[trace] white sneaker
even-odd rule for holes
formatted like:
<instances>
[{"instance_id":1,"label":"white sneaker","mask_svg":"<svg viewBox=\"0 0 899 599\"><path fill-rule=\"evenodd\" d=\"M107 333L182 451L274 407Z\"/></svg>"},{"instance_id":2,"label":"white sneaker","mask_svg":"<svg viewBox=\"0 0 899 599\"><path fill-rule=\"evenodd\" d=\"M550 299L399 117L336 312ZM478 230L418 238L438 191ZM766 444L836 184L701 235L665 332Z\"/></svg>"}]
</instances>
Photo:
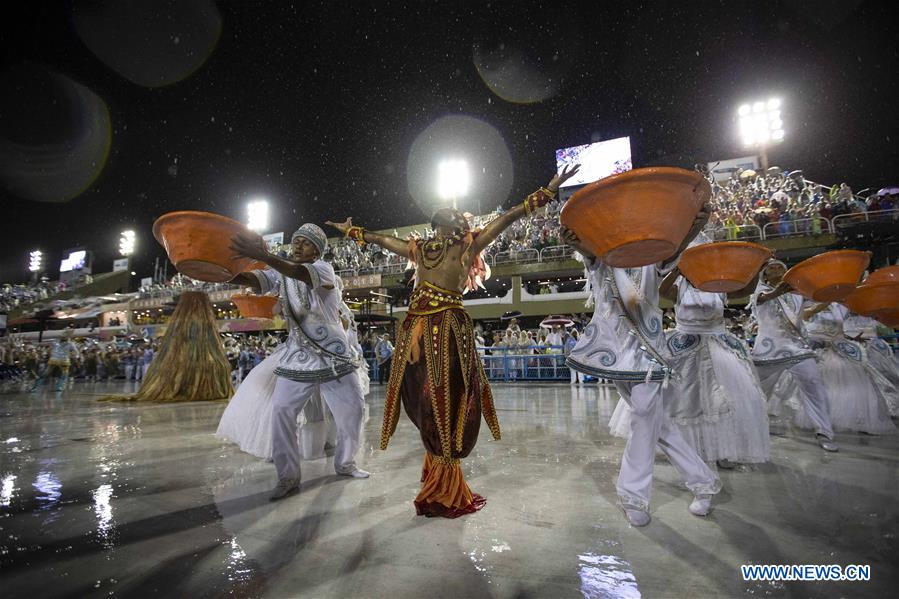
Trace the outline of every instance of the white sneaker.
<instances>
[{"instance_id":1,"label":"white sneaker","mask_svg":"<svg viewBox=\"0 0 899 599\"><path fill-rule=\"evenodd\" d=\"M831 452L838 452L839 448L834 442L823 435L819 434L815 436L820 447L826 451Z\"/></svg>"},{"instance_id":2,"label":"white sneaker","mask_svg":"<svg viewBox=\"0 0 899 599\"><path fill-rule=\"evenodd\" d=\"M644 511L632 508L622 507L624 513L626 518L631 525L637 527L642 527L647 525L650 523L651 519L650 515Z\"/></svg>"},{"instance_id":3,"label":"white sneaker","mask_svg":"<svg viewBox=\"0 0 899 599\"><path fill-rule=\"evenodd\" d=\"M711 510L711 495L697 495L691 503L688 510L694 515L699 516L707 516Z\"/></svg>"},{"instance_id":4,"label":"white sneaker","mask_svg":"<svg viewBox=\"0 0 899 599\"><path fill-rule=\"evenodd\" d=\"M370 473L366 471L359 469L355 469L347 472L338 472L337 474L354 478L363 479L370 477Z\"/></svg>"},{"instance_id":5,"label":"white sneaker","mask_svg":"<svg viewBox=\"0 0 899 599\"><path fill-rule=\"evenodd\" d=\"M281 479L273 490L270 496L270 501L276 501L282 499L299 491L299 479Z\"/></svg>"}]
</instances>

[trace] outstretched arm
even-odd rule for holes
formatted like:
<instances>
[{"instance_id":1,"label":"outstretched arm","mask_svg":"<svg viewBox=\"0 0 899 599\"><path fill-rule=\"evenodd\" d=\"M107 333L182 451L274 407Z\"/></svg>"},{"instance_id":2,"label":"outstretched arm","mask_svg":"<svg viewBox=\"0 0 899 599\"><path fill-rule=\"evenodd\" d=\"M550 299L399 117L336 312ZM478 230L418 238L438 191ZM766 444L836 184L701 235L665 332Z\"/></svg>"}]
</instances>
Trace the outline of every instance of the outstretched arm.
<instances>
[{"instance_id":1,"label":"outstretched arm","mask_svg":"<svg viewBox=\"0 0 899 599\"><path fill-rule=\"evenodd\" d=\"M821 312L825 310L830 306L830 302L822 302L824 303L819 303L814 306L802 310L802 316L803 320L807 320L811 319L814 315Z\"/></svg>"},{"instance_id":2,"label":"outstretched arm","mask_svg":"<svg viewBox=\"0 0 899 599\"><path fill-rule=\"evenodd\" d=\"M775 299L783 295L792 291L792 287L785 281L781 281L771 292L766 292L760 293L756 301L759 305L771 300Z\"/></svg>"},{"instance_id":3,"label":"outstretched arm","mask_svg":"<svg viewBox=\"0 0 899 599\"><path fill-rule=\"evenodd\" d=\"M675 285L676 280L681 274L679 270L675 267L672 271L667 274L660 284L659 292L660 296L664 297L672 302L676 302L677 298L677 291Z\"/></svg>"},{"instance_id":4,"label":"outstretched arm","mask_svg":"<svg viewBox=\"0 0 899 599\"><path fill-rule=\"evenodd\" d=\"M248 236L244 234L238 234L233 237L229 248L236 253L236 257L246 257L263 263L287 277L299 280L307 284L311 284L312 280L308 270L304 265L284 259L268 252L261 236L255 234ZM250 284L250 279L256 279L252 274L242 273L230 281L239 284L247 283L256 290L260 288L257 280Z\"/></svg>"},{"instance_id":5,"label":"outstretched arm","mask_svg":"<svg viewBox=\"0 0 899 599\"><path fill-rule=\"evenodd\" d=\"M702 230L708 221L711 209L709 203L704 203L696 215L690 229L677 251L669 258L662 263L663 267L676 259L689 245Z\"/></svg>"},{"instance_id":6,"label":"outstretched arm","mask_svg":"<svg viewBox=\"0 0 899 599\"><path fill-rule=\"evenodd\" d=\"M748 296L752 294L757 286L758 280L758 275L752 278L748 284L744 287L736 291L730 292L727 293L727 299L734 299Z\"/></svg>"},{"instance_id":7,"label":"outstretched arm","mask_svg":"<svg viewBox=\"0 0 899 599\"><path fill-rule=\"evenodd\" d=\"M326 221L326 224L335 228L343 234L352 238L355 240L375 244L403 257L410 258L410 255L407 242L401 239L392 236L384 235L365 230L352 224L352 218L348 218L342 223L337 223L330 221Z\"/></svg>"},{"instance_id":8,"label":"outstretched arm","mask_svg":"<svg viewBox=\"0 0 899 599\"><path fill-rule=\"evenodd\" d=\"M483 250L491 243L507 228L514 222L531 211L547 204L555 195L562 183L572 177L578 172L581 165L577 164L570 168L566 166L562 172L556 174L546 187L548 194L543 190L539 190L530 196L522 203L507 211L486 225L474 241L473 248L475 254Z\"/></svg>"}]
</instances>

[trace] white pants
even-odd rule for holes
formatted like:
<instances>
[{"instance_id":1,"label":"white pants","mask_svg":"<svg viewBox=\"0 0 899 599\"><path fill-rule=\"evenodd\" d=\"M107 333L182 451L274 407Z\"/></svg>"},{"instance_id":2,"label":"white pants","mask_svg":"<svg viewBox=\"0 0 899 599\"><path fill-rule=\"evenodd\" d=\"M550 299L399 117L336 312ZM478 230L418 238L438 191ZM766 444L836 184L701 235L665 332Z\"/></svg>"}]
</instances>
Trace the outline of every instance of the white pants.
<instances>
[{"instance_id":1,"label":"white pants","mask_svg":"<svg viewBox=\"0 0 899 599\"><path fill-rule=\"evenodd\" d=\"M348 473L356 470L355 457L359 447L364 408L364 401L359 391L359 385L354 378L358 375L354 372L337 379L320 383L295 381L282 377L277 378L272 397L272 458L280 480L300 479L300 452L297 433L297 416L318 389L334 418L337 429L336 448L334 458L335 470L339 473Z\"/></svg>"},{"instance_id":2,"label":"white pants","mask_svg":"<svg viewBox=\"0 0 899 599\"><path fill-rule=\"evenodd\" d=\"M319 459L325 456L326 446L336 447L337 431L336 424L333 419L319 394L313 394L302 411L305 422L299 428L299 446L302 459L307 460Z\"/></svg>"},{"instance_id":3,"label":"white pants","mask_svg":"<svg viewBox=\"0 0 899 599\"><path fill-rule=\"evenodd\" d=\"M579 383L583 383L583 374L573 368L570 368L570 380L571 384Z\"/></svg>"},{"instance_id":4,"label":"white pants","mask_svg":"<svg viewBox=\"0 0 899 599\"><path fill-rule=\"evenodd\" d=\"M623 454L617 485L617 492L622 506L648 511L651 495L655 450L657 445L662 449L694 495L712 495L720 491L720 482L715 474L685 440L677 427L664 412L662 382L639 383L615 381L616 388L631 408L631 433Z\"/></svg>"},{"instance_id":5,"label":"white pants","mask_svg":"<svg viewBox=\"0 0 899 599\"><path fill-rule=\"evenodd\" d=\"M802 392L801 396L806 413L814 426L815 432L829 439L833 439L833 433L830 415L830 405L829 396L821 378L817 364L814 358L810 357L797 363L789 363L765 365L756 365L763 391L769 399L779 379L785 372L789 372L794 378Z\"/></svg>"}]
</instances>

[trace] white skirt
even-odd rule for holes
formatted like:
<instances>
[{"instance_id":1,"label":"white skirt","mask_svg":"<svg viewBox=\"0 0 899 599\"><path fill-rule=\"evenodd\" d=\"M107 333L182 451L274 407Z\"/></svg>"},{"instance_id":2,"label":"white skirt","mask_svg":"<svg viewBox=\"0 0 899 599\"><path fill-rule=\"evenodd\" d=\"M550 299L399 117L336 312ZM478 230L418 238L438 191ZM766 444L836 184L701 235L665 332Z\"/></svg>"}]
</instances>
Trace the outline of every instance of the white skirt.
<instances>
[{"instance_id":1,"label":"white skirt","mask_svg":"<svg viewBox=\"0 0 899 599\"><path fill-rule=\"evenodd\" d=\"M899 360L894 356L890 347L883 341L879 339L865 341L865 348L870 366L886 379L891 384L882 390L889 412L894 417L899 417Z\"/></svg>"},{"instance_id":2,"label":"white skirt","mask_svg":"<svg viewBox=\"0 0 899 599\"><path fill-rule=\"evenodd\" d=\"M690 335L688 340L682 335L669 345L673 355L671 365L679 377L671 382L664 396L666 414L676 424L686 440L704 460L710 462L724 459L741 463L760 463L770 460L770 440L765 398L753 365L748 359L748 351L737 338L717 334ZM627 438L630 433L630 410L625 401L620 400L609 422L611 435ZM676 332L669 336L669 342L676 338Z\"/></svg>"},{"instance_id":3,"label":"white skirt","mask_svg":"<svg viewBox=\"0 0 899 599\"><path fill-rule=\"evenodd\" d=\"M281 356L286 350L286 345L281 345L270 355L250 371L233 396L221 418L216 434L219 437L237 444L241 450L263 459L271 459L272 453L272 396L277 378L273 371L279 366Z\"/></svg>"},{"instance_id":4,"label":"white skirt","mask_svg":"<svg viewBox=\"0 0 899 599\"><path fill-rule=\"evenodd\" d=\"M272 396L277 378L274 372L286 347L282 345L258 365L251 370L230 401L220 420L216 435L239 446L241 450L263 459L272 459ZM315 393L298 416L298 440L302 460L312 460L324 457L328 445L336 446L336 425L320 394ZM357 369L357 377L363 397L368 394L369 386L367 367Z\"/></svg>"},{"instance_id":5,"label":"white skirt","mask_svg":"<svg viewBox=\"0 0 899 599\"><path fill-rule=\"evenodd\" d=\"M833 429L840 432L864 432L870 434L895 434L899 431L891 420L885 397L884 390L893 388L891 384L867 362L863 361L861 348L857 344L846 341L838 341L834 343L829 342L815 349L823 383L829 395L831 420ZM794 424L800 428L813 429L812 424L798 400L799 388L794 384L789 384L780 389L781 393L788 393L789 404L795 411Z\"/></svg>"}]
</instances>

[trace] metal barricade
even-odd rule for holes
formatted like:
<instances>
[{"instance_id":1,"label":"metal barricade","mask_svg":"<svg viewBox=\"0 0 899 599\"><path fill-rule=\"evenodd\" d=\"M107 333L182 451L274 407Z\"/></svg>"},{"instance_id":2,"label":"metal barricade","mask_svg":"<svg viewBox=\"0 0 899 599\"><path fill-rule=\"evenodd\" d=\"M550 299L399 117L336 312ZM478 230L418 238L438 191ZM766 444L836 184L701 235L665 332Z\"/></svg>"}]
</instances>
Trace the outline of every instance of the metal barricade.
<instances>
[{"instance_id":1,"label":"metal barricade","mask_svg":"<svg viewBox=\"0 0 899 599\"><path fill-rule=\"evenodd\" d=\"M890 210L885 210L836 215L830 220L834 231L839 227L843 227L862 222L869 222L873 221L877 222L892 221L899 219L899 209L894 209Z\"/></svg>"}]
</instances>

